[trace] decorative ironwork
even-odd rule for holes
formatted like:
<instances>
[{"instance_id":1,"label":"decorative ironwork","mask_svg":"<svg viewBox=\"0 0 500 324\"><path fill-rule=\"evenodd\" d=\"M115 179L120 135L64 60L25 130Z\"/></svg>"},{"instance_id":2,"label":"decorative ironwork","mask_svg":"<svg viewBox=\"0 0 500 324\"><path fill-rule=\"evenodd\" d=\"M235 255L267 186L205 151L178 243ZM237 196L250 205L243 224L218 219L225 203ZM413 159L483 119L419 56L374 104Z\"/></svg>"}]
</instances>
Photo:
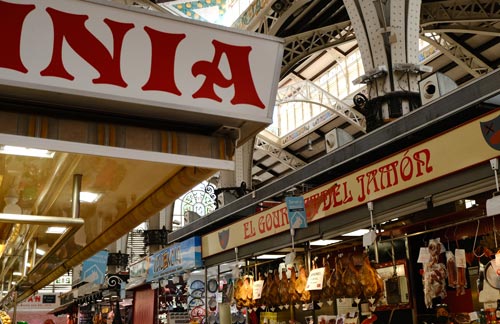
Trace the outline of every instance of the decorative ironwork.
<instances>
[{"instance_id":1,"label":"decorative ironwork","mask_svg":"<svg viewBox=\"0 0 500 324\"><path fill-rule=\"evenodd\" d=\"M206 185L205 189L205 193L207 193L209 197L215 201L217 197L215 193L216 191L216 187L210 183Z\"/></svg>"},{"instance_id":2,"label":"decorative ironwork","mask_svg":"<svg viewBox=\"0 0 500 324\"><path fill-rule=\"evenodd\" d=\"M121 286L121 283L126 282L128 281L129 275L127 274L108 274L106 277L106 284L109 290L110 289L117 289L119 290Z\"/></svg>"},{"instance_id":3,"label":"decorative ironwork","mask_svg":"<svg viewBox=\"0 0 500 324\"><path fill-rule=\"evenodd\" d=\"M205 181L200 184L185 194L181 199L181 215L185 215L189 212L194 212L200 216L203 217L213 212L216 208L216 199L214 198L214 194L217 189L213 188L212 185Z\"/></svg>"},{"instance_id":4,"label":"decorative ironwork","mask_svg":"<svg viewBox=\"0 0 500 324\"><path fill-rule=\"evenodd\" d=\"M217 197L220 193L225 192L230 192L237 198L239 198L250 192L251 192L251 190L247 188L246 182L242 181L239 187L229 187L219 188L215 189L215 196ZM216 205L217 210L219 206L219 202L217 199L215 201Z\"/></svg>"},{"instance_id":5,"label":"decorative ironwork","mask_svg":"<svg viewBox=\"0 0 500 324\"><path fill-rule=\"evenodd\" d=\"M167 245L168 241L167 240L168 232L165 226L162 227L164 228L160 229L145 230L143 234L144 236L144 243L146 246L155 245Z\"/></svg>"},{"instance_id":6,"label":"decorative ironwork","mask_svg":"<svg viewBox=\"0 0 500 324\"><path fill-rule=\"evenodd\" d=\"M124 254L120 252L116 253L110 253L108 254L108 258L107 265L110 266L117 266L126 267L128 264L129 259L129 255L128 254Z\"/></svg>"}]
</instances>

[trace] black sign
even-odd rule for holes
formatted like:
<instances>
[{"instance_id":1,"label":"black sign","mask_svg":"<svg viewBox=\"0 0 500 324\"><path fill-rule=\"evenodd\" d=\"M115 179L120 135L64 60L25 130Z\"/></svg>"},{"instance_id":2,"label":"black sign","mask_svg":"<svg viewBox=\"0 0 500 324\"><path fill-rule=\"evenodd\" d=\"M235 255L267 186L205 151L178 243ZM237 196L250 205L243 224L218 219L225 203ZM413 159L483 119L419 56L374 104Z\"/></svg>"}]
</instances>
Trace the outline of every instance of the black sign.
<instances>
[{"instance_id":1,"label":"black sign","mask_svg":"<svg viewBox=\"0 0 500 324\"><path fill-rule=\"evenodd\" d=\"M56 295L43 295L42 299L42 303L48 303L52 304L56 303Z\"/></svg>"}]
</instances>

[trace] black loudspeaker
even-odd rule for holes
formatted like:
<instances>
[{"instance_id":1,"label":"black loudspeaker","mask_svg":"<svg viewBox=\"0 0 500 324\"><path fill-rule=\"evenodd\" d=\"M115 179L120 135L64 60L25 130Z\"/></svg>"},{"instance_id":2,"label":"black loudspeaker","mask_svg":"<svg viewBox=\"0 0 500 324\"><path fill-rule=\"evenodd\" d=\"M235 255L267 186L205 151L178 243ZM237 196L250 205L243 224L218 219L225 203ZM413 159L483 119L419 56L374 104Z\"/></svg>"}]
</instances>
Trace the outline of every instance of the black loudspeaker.
<instances>
[{"instance_id":1,"label":"black loudspeaker","mask_svg":"<svg viewBox=\"0 0 500 324\"><path fill-rule=\"evenodd\" d=\"M271 7L275 12L279 13L285 10L287 6L287 0L278 0L274 2Z\"/></svg>"}]
</instances>

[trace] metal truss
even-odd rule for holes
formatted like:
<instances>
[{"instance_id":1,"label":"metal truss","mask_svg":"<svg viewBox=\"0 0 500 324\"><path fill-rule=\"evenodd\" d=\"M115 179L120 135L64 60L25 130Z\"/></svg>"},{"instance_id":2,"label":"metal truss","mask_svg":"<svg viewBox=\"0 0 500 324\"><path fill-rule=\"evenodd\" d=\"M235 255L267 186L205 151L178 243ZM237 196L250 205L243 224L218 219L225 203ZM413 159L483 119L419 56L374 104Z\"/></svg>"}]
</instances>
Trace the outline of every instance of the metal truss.
<instances>
[{"instance_id":1,"label":"metal truss","mask_svg":"<svg viewBox=\"0 0 500 324\"><path fill-rule=\"evenodd\" d=\"M419 36L440 51L450 59L469 73L475 77L478 77L492 71L493 69L468 50L453 40L445 34L434 33Z\"/></svg>"},{"instance_id":2,"label":"metal truss","mask_svg":"<svg viewBox=\"0 0 500 324\"><path fill-rule=\"evenodd\" d=\"M243 20L248 21L245 28L250 31L261 33L268 35L275 35L280 26L298 9L312 1L313 0L286 0L281 2L286 6L283 11L277 12L271 8L274 1L268 1L256 0L253 4L248 7L240 16L245 18ZM242 23L237 21L234 26L237 27ZM255 12L256 8L260 8L260 12Z\"/></svg>"},{"instance_id":3,"label":"metal truss","mask_svg":"<svg viewBox=\"0 0 500 324\"><path fill-rule=\"evenodd\" d=\"M296 156L288 152L282 148L277 144L270 141L261 135L257 135L256 137L254 149L259 149L265 151L268 155L273 157L280 161L283 164L287 166L293 170L296 170L305 165L307 163Z\"/></svg>"},{"instance_id":4,"label":"metal truss","mask_svg":"<svg viewBox=\"0 0 500 324\"><path fill-rule=\"evenodd\" d=\"M112 0L112 2L119 3L129 6L138 7L145 9L166 13L172 14L172 12L171 12L164 7L153 2L154 1L146 0Z\"/></svg>"},{"instance_id":5,"label":"metal truss","mask_svg":"<svg viewBox=\"0 0 500 324\"><path fill-rule=\"evenodd\" d=\"M441 1L422 4L421 9L421 25L424 26L431 24L448 22L481 21L485 21L500 20L500 3L496 0L453 0L451 1Z\"/></svg>"},{"instance_id":6,"label":"metal truss","mask_svg":"<svg viewBox=\"0 0 500 324\"><path fill-rule=\"evenodd\" d=\"M335 97L322 88L307 80L305 80L279 89L276 98L276 106L290 102L304 102L319 105L330 110L337 116L355 127L358 131L366 132L366 120L364 116L339 99ZM264 150L267 154L275 158L290 168L295 170L305 165L304 161L283 149L280 145L259 134L256 138L254 149Z\"/></svg>"},{"instance_id":7,"label":"metal truss","mask_svg":"<svg viewBox=\"0 0 500 324\"><path fill-rule=\"evenodd\" d=\"M445 25L439 24L434 25L430 25L423 27L421 32L424 34L427 33L450 33L467 34L471 34L487 36L496 37L500 37L500 29L495 26L499 23L494 20L478 23L474 22L466 23L461 23Z\"/></svg>"},{"instance_id":8,"label":"metal truss","mask_svg":"<svg viewBox=\"0 0 500 324\"><path fill-rule=\"evenodd\" d=\"M279 21L280 17L280 13L278 13L273 10L269 6L263 9L261 14L257 15L255 21L259 24L255 25L250 25L248 29L249 30L268 35L271 35L271 30L274 25Z\"/></svg>"},{"instance_id":9,"label":"metal truss","mask_svg":"<svg viewBox=\"0 0 500 324\"><path fill-rule=\"evenodd\" d=\"M338 116L353 126L359 131L366 132L366 119L363 115L348 105L325 90L308 80L304 80L281 88L278 91L276 99L276 105L287 103L287 102L300 101L318 105L330 110Z\"/></svg>"},{"instance_id":10,"label":"metal truss","mask_svg":"<svg viewBox=\"0 0 500 324\"><path fill-rule=\"evenodd\" d=\"M499 30L492 25L500 20L500 3L496 0L454 0L452 1L442 1L422 4L421 11L421 23L422 27L445 22L453 22L462 23L463 30L460 25L453 26L460 32L497 36ZM285 47L281 73L282 78L288 73L302 60L317 51L330 47L340 45L355 38L354 31L349 21L336 24L285 38ZM484 74L483 70L490 71L491 69L471 53L447 36L443 36L446 40L445 44L437 43L432 45L440 46L443 53L452 59L475 76ZM433 29L432 31L443 33L449 31L445 28L440 31ZM475 23L475 26L466 26L467 23ZM477 22L483 22L478 27ZM423 37L426 41L430 40Z\"/></svg>"},{"instance_id":11,"label":"metal truss","mask_svg":"<svg viewBox=\"0 0 500 324\"><path fill-rule=\"evenodd\" d=\"M315 52L326 48L338 46L344 43L355 39L354 30L349 20L341 23L331 25L307 32L285 38L284 52L281 71L281 75L282 77L292 70L295 65L302 60Z\"/></svg>"}]
</instances>

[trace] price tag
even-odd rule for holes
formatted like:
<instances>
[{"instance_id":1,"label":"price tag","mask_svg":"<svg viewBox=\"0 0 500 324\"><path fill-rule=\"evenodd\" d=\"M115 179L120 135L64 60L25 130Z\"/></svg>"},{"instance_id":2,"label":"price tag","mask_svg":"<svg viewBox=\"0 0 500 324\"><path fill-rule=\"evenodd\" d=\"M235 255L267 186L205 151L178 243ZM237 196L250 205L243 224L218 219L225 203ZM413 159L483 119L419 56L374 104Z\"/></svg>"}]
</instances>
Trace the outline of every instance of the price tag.
<instances>
[{"instance_id":1,"label":"price tag","mask_svg":"<svg viewBox=\"0 0 500 324\"><path fill-rule=\"evenodd\" d=\"M427 247L421 247L420 249L418 258L417 263L428 263L430 260L430 255L429 251Z\"/></svg>"},{"instance_id":2,"label":"price tag","mask_svg":"<svg viewBox=\"0 0 500 324\"><path fill-rule=\"evenodd\" d=\"M308 277L305 290L320 290L323 288L323 284L324 272L325 268L323 267L324 268L319 268L311 270Z\"/></svg>"},{"instance_id":3,"label":"price tag","mask_svg":"<svg viewBox=\"0 0 500 324\"><path fill-rule=\"evenodd\" d=\"M465 250L463 249L455 249L455 254L456 264L457 268L466 268L466 259Z\"/></svg>"},{"instance_id":4,"label":"price tag","mask_svg":"<svg viewBox=\"0 0 500 324\"><path fill-rule=\"evenodd\" d=\"M253 282L253 300L260 299L261 297L262 292L263 288L264 280L258 280Z\"/></svg>"}]
</instances>

